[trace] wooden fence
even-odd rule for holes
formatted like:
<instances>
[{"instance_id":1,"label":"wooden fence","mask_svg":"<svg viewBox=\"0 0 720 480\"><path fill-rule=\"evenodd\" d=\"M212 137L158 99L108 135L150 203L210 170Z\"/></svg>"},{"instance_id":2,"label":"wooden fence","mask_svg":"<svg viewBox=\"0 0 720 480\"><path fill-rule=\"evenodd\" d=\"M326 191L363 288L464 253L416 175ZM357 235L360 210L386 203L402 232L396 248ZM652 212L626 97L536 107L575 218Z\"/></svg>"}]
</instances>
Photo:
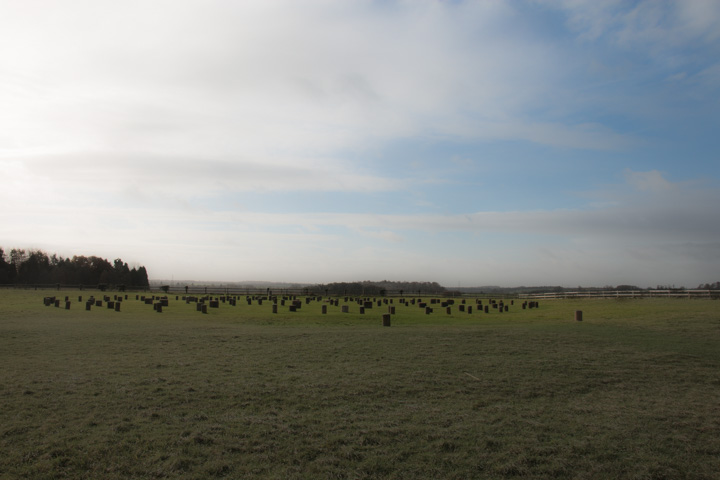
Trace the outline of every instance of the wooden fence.
<instances>
[{"instance_id":1,"label":"wooden fence","mask_svg":"<svg viewBox=\"0 0 720 480\"><path fill-rule=\"evenodd\" d=\"M590 298L608 298L623 299L646 298L703 298L720 299L720 290L696 289L691 290L670 289L668 290L618 290L613 291L605 290L571 291L542 293L520 294L519 298L544 299Z\"/></svg>"},{"instance_id":2,"label":"wooden fence","mask_svg":"<svg viewBox=\"0 0 720 480\"><path fill-rule=\"evenodd\" d=\"M187 286L171 285L166 290L156 284L146 287L127 286L121 290L115 286L108 285L105 290L112 291L145 292L149 291L177 295L202 295L206 294L312 296L340 296L401 297L435 297L511 299L562 299L585 298L626 299L657 298L699 298L720 299L720 290L704 289L630 290L589 290L535 293L490 293L486 292L472 293L446 292L415 292L387 290L384 295L374 293L348 292L343 294L327 292L320 287L270 288L260 288L252 286L194 285ZM32 290L98 290L98 285L39 284L35 285L13 284L15 285L0 285L0 288Z\"/></svg>"}]
</instances>

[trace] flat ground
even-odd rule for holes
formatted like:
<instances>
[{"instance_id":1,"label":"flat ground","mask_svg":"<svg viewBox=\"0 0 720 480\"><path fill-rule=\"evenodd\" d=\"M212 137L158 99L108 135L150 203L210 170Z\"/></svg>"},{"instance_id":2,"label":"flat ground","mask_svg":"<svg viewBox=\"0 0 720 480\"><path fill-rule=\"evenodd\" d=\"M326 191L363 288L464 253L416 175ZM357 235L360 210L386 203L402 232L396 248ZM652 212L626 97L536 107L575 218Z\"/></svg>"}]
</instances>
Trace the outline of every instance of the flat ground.
<instances>
[{"instance_id":1,"label":"flat ground","mask_svg":"<svg viewBox=\"0 0 720 480\"><path fill-rule=\"evenodd\" d=\"M235 307L224 304L204 315L174 296L160 314L131 295L119 313L104 307L85 311L77 296L88 297L92 292L10 291L0 292L0 478L373 478L412 478L705 479L720 477L720 302L709 300L559 300L542 302L539 309L522 310L517 300L507 313L461 313L455 305L450 315L441 307L428 316L416 306L397 305L391 328L382 327L383 305L360 315L354 302L346 315L334 305L322 316L320 303L312 303L291 314L285 305L273 316L270 304L248 306L242 296ZM71 296L71 310L42 305L43 295ZM584 322L574 322L574 310L584 310Z\"/></svg>"}]
</instances>

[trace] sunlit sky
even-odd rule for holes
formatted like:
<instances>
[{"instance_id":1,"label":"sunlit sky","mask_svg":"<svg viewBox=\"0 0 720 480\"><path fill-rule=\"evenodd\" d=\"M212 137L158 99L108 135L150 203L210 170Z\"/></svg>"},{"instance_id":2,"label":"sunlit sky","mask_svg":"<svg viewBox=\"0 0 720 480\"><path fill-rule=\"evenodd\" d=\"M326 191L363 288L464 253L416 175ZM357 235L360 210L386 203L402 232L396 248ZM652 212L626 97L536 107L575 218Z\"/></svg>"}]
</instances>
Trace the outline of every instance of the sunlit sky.
<instances>
[{"instance_id":1,"label":"sunlit sky","mask_svg":"<svg viewBox=\"0 0 720 480\"><path fill-rule=\"evenodd\" d=\"M436 281L446 286L519 285L605 286L621 284L695 286L720 280L720 6L717 0L639 1L559 0L555 1L165 0L0 0L0 247L37 248L64 256L95 255L146 266L151 279L328 283L336 281L381 280Z\"/></svg>"}]
</instances>

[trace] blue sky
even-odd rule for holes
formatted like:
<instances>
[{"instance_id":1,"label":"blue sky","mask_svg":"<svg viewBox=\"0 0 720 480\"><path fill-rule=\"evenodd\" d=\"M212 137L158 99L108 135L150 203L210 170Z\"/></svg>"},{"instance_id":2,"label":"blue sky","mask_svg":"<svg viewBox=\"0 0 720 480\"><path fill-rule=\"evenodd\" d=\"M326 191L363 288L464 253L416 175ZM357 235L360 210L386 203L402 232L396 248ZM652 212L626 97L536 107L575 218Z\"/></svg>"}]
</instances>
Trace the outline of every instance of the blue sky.
<instances>
[{"instance_id":1,"label":"blue sky","mask_svg":"<svg viewBox=\"0 0 720 480\"><path fill-rule=\"evenodd\" d=\"M709 0L663 1L322 1L140 1L70 0L54 2L0 1L0 164L4 178L0 196L0 246L41 249L65 256L94 254L147 266L151 278L233 281L256 280L320 283L362 280L437 281L447 286L506 285L671 285L691 287L720 280L720 158L720 2Z\"/></svg>"}]
</instances>

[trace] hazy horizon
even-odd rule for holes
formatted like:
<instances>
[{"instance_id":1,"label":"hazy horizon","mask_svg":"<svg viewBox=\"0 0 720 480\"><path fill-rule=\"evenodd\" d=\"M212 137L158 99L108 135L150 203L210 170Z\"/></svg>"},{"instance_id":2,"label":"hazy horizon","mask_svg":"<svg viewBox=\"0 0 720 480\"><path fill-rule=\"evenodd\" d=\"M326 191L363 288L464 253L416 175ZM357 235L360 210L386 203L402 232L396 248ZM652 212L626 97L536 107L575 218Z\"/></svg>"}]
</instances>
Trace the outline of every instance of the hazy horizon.
<instances>
[{"instance_id":1,"label":"hazy horizon","mask_svg":"<svg viewBox=\"0 0 720 480\"><path fill-rule=\"evenodd\" d=\"M335 283L382 283L388 281L377 279L348 279L331 282L292 282L257 280L201 280L181 279L149 278L150 284L155 286L164 284L173 286L212 285L219 286L223 285L252 286L265 287L269 285L296 285L300 286L323 285ZM686 285L628 285L624 284L616 285L605 284L601 285L572 285L538 284L501 285L489 284L461 285L446 285L431 279L402 279L395 282L437 283L448 290L459 289L490 289L553 288L560 287L568 289L577 288L596 288L635 287L642 289L654 289L660 287L674 289L698 289L698 284Z\"/></svg>"},{"instance_id":2,"label":"hazy horizon","mask_svg":"<svg viewBox=\"0 0 720 480\"><path fill-rule=\"evenodd\" d=\"M96 255L146 266L151 278L270 279L292 283L327 283L357 279L426 279L448 286L589 285L695 285L720 281L720 29L720 1L440 1L388 2L304 0L272 0L253 2L67 0L63 2L5 2L0 8L0 166L4 178L0 194L0 246L39 249L65 256Z\"/></svg>"}]
</instances>

